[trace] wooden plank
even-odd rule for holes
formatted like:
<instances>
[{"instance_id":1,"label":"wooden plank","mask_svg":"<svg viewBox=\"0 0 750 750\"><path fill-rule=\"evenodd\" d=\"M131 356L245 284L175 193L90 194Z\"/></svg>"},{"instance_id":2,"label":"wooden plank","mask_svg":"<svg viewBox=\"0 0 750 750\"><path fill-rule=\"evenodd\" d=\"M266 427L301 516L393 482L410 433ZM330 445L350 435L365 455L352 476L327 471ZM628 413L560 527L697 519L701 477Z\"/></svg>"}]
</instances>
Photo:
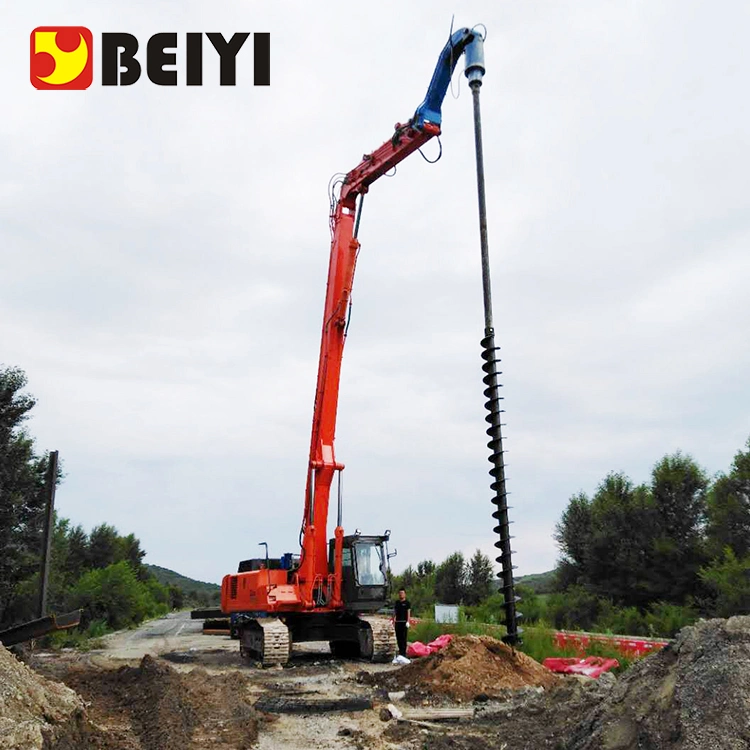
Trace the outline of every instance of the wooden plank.
<instances>
[{"instance_id":1,"label":"wooden plank","mask_svg":"<svg viewBox=\"0 0 750 750\"><path fill-rule=\"evenodd\" d=\"M424 707L426 708L413 709L403 712L403 718L414 721L439 721L463 719L474 718L474 708L436 708Z\"/></svg>"}]
</instances>

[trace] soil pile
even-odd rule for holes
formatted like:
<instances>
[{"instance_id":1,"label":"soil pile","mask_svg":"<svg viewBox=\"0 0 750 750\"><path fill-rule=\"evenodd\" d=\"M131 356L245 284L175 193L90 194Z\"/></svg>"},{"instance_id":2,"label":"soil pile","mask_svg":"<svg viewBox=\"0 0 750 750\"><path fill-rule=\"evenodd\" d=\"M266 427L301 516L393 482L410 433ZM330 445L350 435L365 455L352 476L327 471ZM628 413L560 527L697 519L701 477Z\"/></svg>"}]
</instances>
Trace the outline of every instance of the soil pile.
<instances>
[{"instance_id":1,"label":"soil pile","mask_svg":"<svg viewBox=\"0 0 750 750\"><path fill-rule=\"evenodd\" d=\"M0 749L9 750L17 748L25 750L56 749L66 742L73 746L82 739L85 729L85 715L83 701L73 691L63 685L44 678L19 661L0 644Z\"/></svg>"},{"instance_id":2,"label":"soil pile","mask_svg":"<svg viewBox=\"0 0 750 750\"><path fill-rule=\"evenodd\" d=\"M386 678L391 688L409 688L418 693L449 698L459 701L470 701L480 695L499 697L512 690L530 686L550 687L558 683L558 677L530 657L489 636L464 636L454 638L444 649L430 656L414 661Z\"/></svg>"},{"instance_id":3,"label":"soil pile","mask_svg":"<svg viewBox=\"0 0 750 750\"><path fill-rule=\"evenodd\" d=\"M97 731L91 733L87 743L78 747L102 750L215 750L246 750L257 740L259 716L246 700L248 678L238 673L211 675L199 667L187 673L179 673L163 661L146 655L138 667L123 667L111 670L94 667L88 664L73 665L60 677L87 701L89 717Z\"/></svg>"},{"instance_id":4,"label":"soil pile","mask_svg":"<svg viewBox=\"0 0 750 750\"><path fill-rule=\"evenodd\" d=\"M682 630L673 644L635 664L618 682L609 695L577 728L565 746L567 750L593 750L604 747L610 750L641 747L657 750L691 750L695 749L734 750L750 746L750 616L739 616L724 620L707 620Z\"/></svg>"}]
</instances>

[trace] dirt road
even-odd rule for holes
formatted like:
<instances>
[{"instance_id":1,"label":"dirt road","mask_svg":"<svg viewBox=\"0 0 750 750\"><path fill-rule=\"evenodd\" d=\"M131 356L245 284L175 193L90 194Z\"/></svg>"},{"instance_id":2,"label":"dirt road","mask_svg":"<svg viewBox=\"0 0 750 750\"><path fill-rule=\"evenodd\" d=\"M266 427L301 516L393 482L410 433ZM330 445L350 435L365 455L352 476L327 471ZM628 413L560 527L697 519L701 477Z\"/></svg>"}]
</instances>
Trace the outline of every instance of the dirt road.
<instances>
[{"instance_id":1,"label":"dirt road","mask_svg":"<svg viewBox=\"0 0 750 750\"><path fill-rule=\"evenodd\" d=\"M176 612L162 618L146 622L134 630L121 631L104 637L105 646L104 653L112 659L139 660L147 654L154 656L177 651L187 651L191 649L236 652L239 661L237 642L225 636L204 636L202 632L203 621L191 620L189 612Z\"/></svg>"}]
</instances>

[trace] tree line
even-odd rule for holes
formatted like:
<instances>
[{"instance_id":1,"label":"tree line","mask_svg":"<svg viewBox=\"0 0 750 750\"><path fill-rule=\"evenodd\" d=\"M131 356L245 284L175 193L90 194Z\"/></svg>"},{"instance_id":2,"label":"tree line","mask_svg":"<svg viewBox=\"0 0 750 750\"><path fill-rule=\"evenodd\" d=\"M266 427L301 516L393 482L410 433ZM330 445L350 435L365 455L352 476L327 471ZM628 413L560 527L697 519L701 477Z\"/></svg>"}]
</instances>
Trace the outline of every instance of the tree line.
<instances>
[{"instance_id":1,"label":"tree line","mask_svg":"<svg viewBox=\"0 0 750 750\"><path fill-rule=\"evenodd\" d=\"M665 456L654 465L648 482L636 484L622 472L609 472L591 496L581 491L570 498L555 529L554 538L561 552L550 587L540 593L520 583L516 589L522 600L518 606L526 623L557 628L669 637L701 617L723 617L750 612L750 438L745 447L737 452L729 469L710 478L692 457L679 452ZM503 598L494 585L493 564L479 550L468 562L458 551L439 564L426 560L393 577L394 587L406 587L415 615L431 618L434 603L461 604L463 619L492 624L503 623Z\"/></svg>"},{"instance_id":2,"label":"tree line","mask_svg":"<svg viewBox=\"0 0 750 750\"><path fill-rule=\"evenodd\" d=\"M48 585L48 611L61 613L81 608L83 628L96 624L96 630L122 628L182 606L187 603L180 587L161 585L146 569L143 563L145 553L134 534L121 535L113 526L103 523L86 533L82 527L55 515L51 546L50 575ZM40 580L40 564L46 501L46 481L49 465L49 454L37 455L33 438L23 429L36 400L24 391L27 381L25 373L18 368L0 366L0 550L0 629L35 618ZM57 484L62 480L62 472L58 470Z\"/></svg>"},{"instance_id":3,"label":"tree line","mask_svg":"<svg viewBox=\"0 0 750 750\"><path fill-rule=\"evenodd\" d=\"M618 607L628 611L635 626L643 629L648 613L657 608L683 614L685 620L712 616L725 617L750 611L750 438L744 448L737 452L729 469L711 478L691 457L680 452L665 456L654 465L649 482L637 485L623 473L608 473L591 497L582 492L571 497L556 528L555 539L562 553L556 569L557 589L570 603L569 611L558 612L559 625L573 624L580 627L593 627L607 609Z\"/></svg>"},{"instance_id":4,"label":"tree line","mask_svg":"<svg viewBox=\"0 0 750 750\"><path fill-rule=\"evenodd\" d=\"M726 471L710 478L692 457L679 452L665 456L653 466L649 481L637 485L623 473L612 472L602 480L591 497L582 491L571 497L553 534L560 551L553 592L540 595L522 585L517 588L523 599L519 607L526 620L559 627L649 635L670 635L699 617L725 617L750 611L750 438ZM106 522L87 532L67 519L55 517L48 599L49 611L62 612L82 608L84 624L118 629L189 603L179 586L159 584L142 563L145 553L134 534L122 535ZM36 453L33 439L24 428L36 400L24 391L28 381L22 369L0 367L0 550L0 629L35 617L49 455ZM439 563L427 559L391 578L394 589L405 587L415 615L430 617L435 603L461 605L465 618L491 623L502 623L502 596L496 592L494 565L479 549L468 560L458 551Z\"/></svg>"},{"instance_id":5,"label":"tree line","mask_svg":"<svg viewBox=\"0 0 750 750\"><path fill-rule=\"evenodd\" d=\"M424 560L415 567L410 565L400 574L392 577L392 588L395 592L400 588L405 588L415 616L431 617L436 603L452 605L464 605L470 607L478 605L492 594L494 577L492 560L478 549L473 556L467 561L462 552L454 552L438 565L430 560Z\"/></svg>"}]
</instances>

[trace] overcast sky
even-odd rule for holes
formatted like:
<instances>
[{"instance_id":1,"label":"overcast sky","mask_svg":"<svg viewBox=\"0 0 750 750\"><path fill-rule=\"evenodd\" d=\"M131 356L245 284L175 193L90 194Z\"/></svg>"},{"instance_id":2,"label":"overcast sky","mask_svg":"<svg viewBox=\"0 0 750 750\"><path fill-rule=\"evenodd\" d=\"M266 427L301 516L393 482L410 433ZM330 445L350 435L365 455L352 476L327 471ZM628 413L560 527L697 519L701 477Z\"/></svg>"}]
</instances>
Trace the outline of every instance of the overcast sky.
<instances>
[{"instance_id":1,"label":"overcast sky","mask_svg":"<svg viewBox=\"0 0 750 750\"><path fill-rule=\"evenodd\" d=\"M5 4L0 27L0 363L24 368L38 402L29 426L40 450L58 449L67 475L57 494L57 511L88 530L102 521L140 537L149 562L216 583L267 540L271 555L297 551L329 248L327 183L385 140L421 103L455 11L455 27L485 23L487 72L482 90L489 233L497 342L502 348L508 473L517 575L545 571L556 563L553 529L572 493L589 492L613 469L645 482L655 461L681 448L712 474L725 469L749 436L750 212L749 3L663 0L478 2L138 2L107 4L83 0ZM443 157L432 166L415 154L373 187L364 206L352 320L344 356L336 450L344 464L344 528L376 534L391 528L396 571L428 557L438 562L454 551L494 551L479 347L483 326L471 97L460 64L443 108ZM144 45L154 32L179 32L178 86L102 87L98 57L92 87L84 92L36 91L28 81L29 34L37 25L87 25L97 46L103 32L130 32ZM238 54L238 86L219 87L217 57L206 41L204 86L184 87L184 32L271 32L271 86L253 87L251 42Z\"/></svg>"}]
</instances>

